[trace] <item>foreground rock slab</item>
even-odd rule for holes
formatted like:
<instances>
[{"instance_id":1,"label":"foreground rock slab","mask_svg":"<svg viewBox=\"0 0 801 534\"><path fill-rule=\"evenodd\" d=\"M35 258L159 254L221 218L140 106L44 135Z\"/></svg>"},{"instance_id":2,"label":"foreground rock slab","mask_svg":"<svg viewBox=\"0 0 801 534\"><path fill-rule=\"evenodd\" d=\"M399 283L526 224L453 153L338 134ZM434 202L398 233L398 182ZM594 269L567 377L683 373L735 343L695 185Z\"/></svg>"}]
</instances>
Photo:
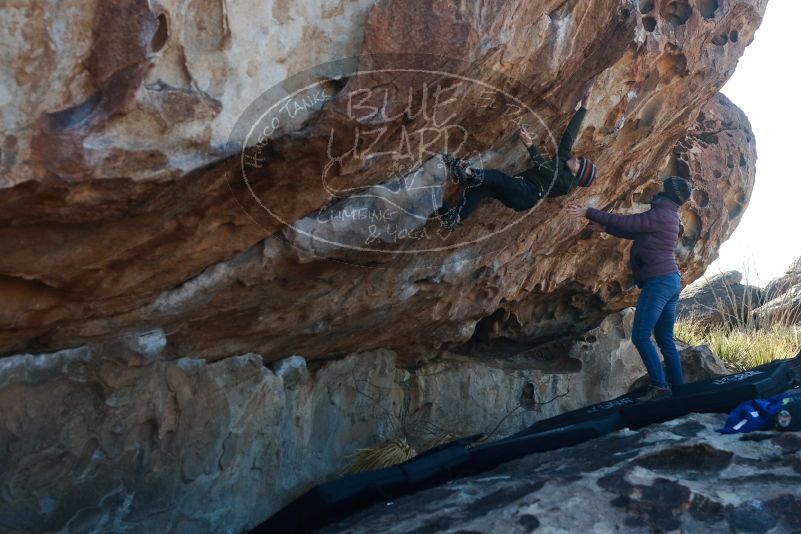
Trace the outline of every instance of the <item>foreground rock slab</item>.
<instances>
[{"instance_id":1,"label":"foreground rock slab","mask_svg":"<svg viewBox=\"0 0 801 534\"><path fill-rule=\"evenodd\" d=\"M453 533L603 532L702 532L719 533L742 532L797 532L801 525L801 434L772 432L724 436L715 432L725 421L723 414L694 415L635 431L622 431L576 447L527 456L481 476L463 479L389 503L376 505L322 531L326 533L369 534L378 532Z\"/></svg>"}]
</instances>

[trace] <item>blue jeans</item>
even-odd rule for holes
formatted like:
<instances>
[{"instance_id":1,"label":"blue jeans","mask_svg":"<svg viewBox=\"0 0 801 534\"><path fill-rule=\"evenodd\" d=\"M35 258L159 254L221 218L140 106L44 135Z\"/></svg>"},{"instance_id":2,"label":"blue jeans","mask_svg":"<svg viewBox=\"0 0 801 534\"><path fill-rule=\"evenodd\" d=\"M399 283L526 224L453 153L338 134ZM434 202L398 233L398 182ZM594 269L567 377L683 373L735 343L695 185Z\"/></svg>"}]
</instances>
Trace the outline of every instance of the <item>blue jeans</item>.
<instances>
[{"instance_id":1,"label":"blue jeans","mask_svg":"<svg viewBox=\"0 0 801 534\"><path fill-rule=\"evenodd\" d=\"M642 290L637 303L632 332L632 341L639 352L650 377L652 385L667 386L665 374L656 349L651 340L652 331L664 358L669 384L676 385L684 383L680 360L673 336L676 307L681 289L681 279L679 273L648 278L638 285Z\"/></svg>"}]
</instances>

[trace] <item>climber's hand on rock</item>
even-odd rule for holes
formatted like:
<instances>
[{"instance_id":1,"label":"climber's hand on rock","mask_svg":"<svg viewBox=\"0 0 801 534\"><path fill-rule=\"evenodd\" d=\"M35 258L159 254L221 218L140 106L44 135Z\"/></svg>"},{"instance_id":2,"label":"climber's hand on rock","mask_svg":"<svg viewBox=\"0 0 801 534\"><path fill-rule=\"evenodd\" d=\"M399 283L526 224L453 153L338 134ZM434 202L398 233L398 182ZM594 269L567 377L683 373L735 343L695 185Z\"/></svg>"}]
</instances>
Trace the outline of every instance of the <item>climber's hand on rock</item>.
<instances>
[{"instance_id":1,"label":"climber's hand on rock","mask_svg":"<svg viewBox=\"0 0 801 534\"><path fill-rule=\"evenodd\" d=\"M529 146L534 143L530 133L524 128L526 127L521 127L518 132L518 136L521 141L524 145Z\"/></svg>"},{"instance_id":2,"label":"climber's hand on rock","mask_svg":"<svg viewBox=\"0 0 801 534\"><path fill-rule=\"evenodd\" d=\"M587 229L588 229L593 232L605 232L606 228L602 225L596 222L592 221L587 225Z\"/></svg>"},{"instance_id":3,"label":"climber's hand on rock","mask_svg":"<svg viewBox=\"0 0 801 534\"><path fill-rule=\"evenodd\" d=\"M587 211L587 207L573 204L567 207L567 213L571 216L578 218L582 218L586 217Z\"/></svg>"}]
</instances>

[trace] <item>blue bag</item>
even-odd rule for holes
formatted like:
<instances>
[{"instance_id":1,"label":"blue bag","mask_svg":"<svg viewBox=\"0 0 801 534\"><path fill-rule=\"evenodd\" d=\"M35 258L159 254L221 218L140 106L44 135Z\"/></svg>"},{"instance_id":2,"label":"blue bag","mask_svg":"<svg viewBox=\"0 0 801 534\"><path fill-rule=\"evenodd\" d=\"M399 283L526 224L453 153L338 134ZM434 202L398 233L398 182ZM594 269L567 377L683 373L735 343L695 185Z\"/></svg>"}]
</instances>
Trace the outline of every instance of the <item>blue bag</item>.
<instances>
[{"instance_id":1,"label":"blue bag","mask_svg":"<svg viewBox=\"0 0 801 534\"><path fill-rule=\"evenodd\" d=\"M717 431L724 434L743 433L768 429L774 426L776 416L790 400L794 395L789 392L785 392L765 399L756 399L744 402L737 406L729 415L723 428Z\"/></svg>"}]
</instances>

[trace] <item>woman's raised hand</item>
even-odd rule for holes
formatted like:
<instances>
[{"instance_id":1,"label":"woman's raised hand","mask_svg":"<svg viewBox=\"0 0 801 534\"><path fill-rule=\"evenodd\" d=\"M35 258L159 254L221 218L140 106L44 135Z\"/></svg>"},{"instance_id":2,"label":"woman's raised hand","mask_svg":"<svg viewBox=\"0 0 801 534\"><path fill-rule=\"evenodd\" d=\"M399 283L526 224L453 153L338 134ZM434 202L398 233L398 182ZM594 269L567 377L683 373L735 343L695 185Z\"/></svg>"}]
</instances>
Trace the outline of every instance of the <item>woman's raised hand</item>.
<instances>
[{"instance_id":1,"label":"woman's raised hand","mask_svg":"<svg viewBox=\"0 0 801 534\"><path fill-rule=\"evenodd\" d=\"M585 218L587 213L587 207L574 204L571 204L566 210L569 215L576 218Z\"/></svg>"}]
</instances>

